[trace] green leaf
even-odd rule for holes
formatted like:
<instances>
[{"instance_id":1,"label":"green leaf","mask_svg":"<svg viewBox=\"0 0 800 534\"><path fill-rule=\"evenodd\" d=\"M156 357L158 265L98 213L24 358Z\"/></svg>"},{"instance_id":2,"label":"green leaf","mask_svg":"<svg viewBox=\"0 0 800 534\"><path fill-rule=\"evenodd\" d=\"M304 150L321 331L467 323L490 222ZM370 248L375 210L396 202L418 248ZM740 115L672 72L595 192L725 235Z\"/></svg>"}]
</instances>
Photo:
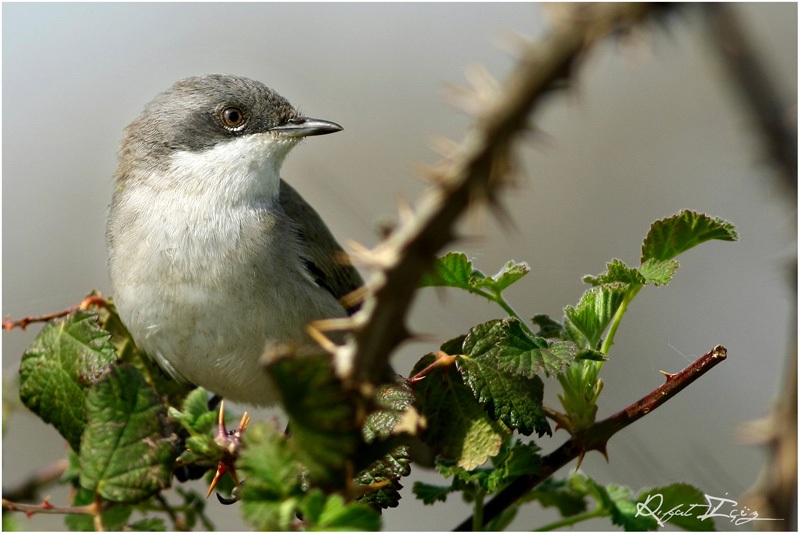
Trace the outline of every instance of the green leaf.
<instances>
[{"instance_id":1,"label":"green leaf","mask_svg":"<svg viewBox=\"0 0 800 534\"><path fill-rule=\"evenodd\" d=\"M450 252L444 256L437 258L434 264L433 272L424 274L420 280L419 287L425 287L434 286L455 287L470 290L472 287L473 275L474 271L471 263L463 253Z\"/></svg>"},{"instance_id":2,"label":"green leaf","mask_svg":"<svg viewBox=\"0 0 800 534\"><path fill-rule=\"evenodd\" d=\"M464 354L474 359L483 358L504 372L530 378L543 373L548 376L556 375L570 365L574 359L576 348L572 342L549 342L545 339L530 336L517 319L512 317L501 320L495 320L475 326L469 332L463 343Z\"/></svg>"},{"instance_id":3,"label":"green leaf","mask_svg":"<svg viewBox=\"0 0 800 534\"><path fill-rule=\"evenodd\" d=\"M646 517L655 523L656 519L660 520L665 524L670 524L688 531L715 531L716 527L713 518L701 519L704 514L710 512L707 500L703 491L689 484L683 483L676 483L670 485L641 491L635 502L647 506L640 513L640 517Z\"/></svg>"},{"instance_id":4,"label":"green leaf","mask_svg":"<svg viewBox=\"0 0 800 534\"><path fill-rule=\"evenodd\" d=\"M24 404L46 422L52 424L69 443L74 450L78 450L86 422L84 403L86 391L99 377L103 369L115 360L114 348L109 340L109 334L97 325L97 315L82 311L72 312L62 320L55 320L46 325L23 356L20 368L20 397Z\"/></svg>"},{"instance_id":5,"label":"green leaf","mask_svg":"<svg viewBox=\"0 0 800 534\"><path fill-rule=\"evenodd\" d=\"M712 239L727 241L736 241L738 236L732 224L718 218L712 218L706 215L687 210L685 210L673 216L657 221L653 223L642 245L641 264L650 259L661 260L669 260L697 245Z\"/></svg>"},{"instance_id":6,"label":"green leaf","mask_svg":"<svg viewBox=\"0 0 800 534\"><path fill-rule=\"evenodd\" d=\"M453 367L436 369L412 385L418 400L418 408L428 421L426 431L423 435L423 439L443 455L455 459L461 467L470 470L484 463L488 458L497 454L505 436L510 431L500 422L492 420L477 402L472 393L463 382L461 376ZM429 353L419 361L412 372L412 376L424 369L435 360L435 355Z\"/></svg>"},{"instance_id":7,"label":"green leaf","mask_svg":"<svg viewBox=\"0 0 800 534\"><path fill-rule=\"evenodd\" d=\"M410 450L407 445L395 446L391 451L372 463L368 468L360 472L355 478L356 482L363 487L376 487L376 489L360 496L357 501L381 509L398 506L402 487L399 481L410 473ZM366 443L373 443L379 440L389 440L395 427L400 420L403 413L411 407L414 399L413 394L409 388L403 384L382 385L376 393L375 400L380 409L369 414L366 419L363 431Z\"/></svg>"},{"instance_id":8,"label":"green leaf","mask_svg":"<svg viewBox=\"0 0 800 534\"><path fill-rule=\"evenodd\" d=\"M530 435L535 429L539 436L552 433L542 407L544 384L538 376L531 378L505 373L497 369L493 358L473 358L458 356L455 363L475 397L484 407L492 418L502 420L509 428L517 430L524 435Z\"/></svg>"},{"instance_id":9,"label":"green leaf","mask_svg":"<svg viewBox=\"0 0 800 534\"><path fill-rule=\"evenodd\" d=\"M580 349L598 349L603 333L613 318L617 310L622 303L628 289L626 285L618 283L613 283L591 288L585 292L576 307L569 306L565 307L565 337L577 344Z\"/></svg>"},{"instance_id":10,"label":"green leaf","mask_svg":"<svg viewBox=\"0 0 800 534\"><path fill-rule=\"evenodd\" d=\"M356 453L362 441L361 430L356 412L356 393L346 389L336 374L330 356L325 353L304 356L294 355L274 358L267 367L268 371L280 392L285 410L289 416L292 433L291 440L295 443L302 462L309 471L310 476L316 483L338 487L344 487L348 476L346 471L352 467L348 463L357 457Z\"/></svg>"},{"instance_id":11,"label":"green leaf","mask_svg":"<svg viewBox=\"0 0 800 534\"><path fill-rule=\"evenodd\" d=\"M498 491L515 479L523 475L531 475L537 473L541 466L540 450L535 443L523 443L517 439L512 443L509 435L498 454L491 459L491 466L467 470L448 460L441 459L436 462L436 470L445 477L453 477L450 490L455 491L464 491L468 494L476 492L485 495L490 495Z\"/></svg>"},{"instance_id":12,"label":"green leaf","mask_svg":"<svg viewBox=\"0 0 800 534\"><path fill-rule=\"evenodd\" d=\"M463 253L450 252L444 256L437 258L434 264L433 272L423 275L420 281L420 287L438 286L460 288L471 292L480 294L483 290L487 290L494 295L498 295L507 288L527 274L531 270L526 263L511 261L507 262L499 272L490 277L475 268Z\"/></svg>"},{"instance_id":13,"label":"green leaf","mask_svg":"<svg viewBox=\"0 0 800 534\"><path fill-rule=\"evenodd\" d=\"M438 501L445 502L450 492L458 491L452 486L442 486L429 484L418 481L415 481L412 487L412 490L416 497L426 505L431 505Z\"/></svg>"},{"instance_id":14,"label":"green leaf","mask_svg":"<svg viewBox=\"0 0 800 534\"><path fill-rule=\"evenodd\" d=\"M87 425L83 437L79 456L81 469L80 485L110 500L120 502L138 502L169 486L173 465L177 452L175 446L176 437L167 425L166 411L158 396L145 382L140 373L132 365L124 364L110 367L107 374L86 394Z\"/></svg>"},{"instance_id":15,"label":"green leaf","mask_svg":"<svg viewBox=\"0 0 800 534\"><path fill-rule=\"evenodd\" d=\"M662 260L649 259L640 266L639 270L645 279L647 284L651 284L657 286L663 286L670 282L678 268L680 264L675 260L662 261Z\"/></svg>"},{"instance_id":16,"label":"green leaf","mask_svg":"<svg viewBox=\"0 0 800 534\"><path fill-rule=\"evenodd\" d=\"M314 505L301 508L309 531L375 531L380 529L381 525L380 517L372 508L357 502L346 503L340 495L335 494L326 496L319 490L315 489L307 496L307 500L313 500L317 501Z\"/></svg>"},{"instance_id":17,"label":"green leaf","mask_svg":"<svg viewBox=\"0 0 800 534\"><path fill-rule=\"evenodd\" d=\"M499 295L504 290L530 272L530 268L527 264L513 261L508 261L499 272L489 278L483 277L482 273L476 271L473 282L473 286L486 288L495 295Z\"/></svg>"},{"instance_id":18,"label":"green leaf","mask_svg":"<svg viewBox=\"0 0 800 534\"><path fill-rule=\"evenodd\" d=\"M600 286L606 284L618 283L625 284L632 286L639 285L643 285L647 282L645 278L638 269L629 267L619 259L613 259L607 266L607 271L597 276L584 276L583 281L593 286Z\"/></svg>"},{"instance_id":19,"label":"green leaf","mask_svg":"<svg viewBox=\"0 0 800 534\"><path fill-rule=\"evenodd\" d=\"M630 489L613 485L609 485L605 487L605 493L610 501L605 505L609 512L613 524L622 526L627 531L653 531L658 529L658 523L651 517L637 514L637 503L632 499Z\"/></svg>"},{"instance_id":20,"label":"green leaf","mask_svg":"<svg viewBox=\"0 0 800 534\"><path fill-rule=\"evenodd\" d=\"M303 468L297 456L292 450L287 439L272 426L264 424L251 424L243 435L243 449L236 466L248 482L241 487L242 511L244 518L258 530L289 530L294 522L296 513L304 496L301 484L301 476Z\"/></svg>"},{"instance_id":21,"label":"green leaf","mask_svg":"<svg viewBox=\"0 0 800 534\"><path fill-rule=\"evenodd\" d=\"M218 415L216 411L208 409L208 394L206 390L198 387L193 390L184 400L181 411L170 406L169 413L170 417L177 421L193 435L210 433L212 429L217 421Z\"/></svg>"}]
</instances>

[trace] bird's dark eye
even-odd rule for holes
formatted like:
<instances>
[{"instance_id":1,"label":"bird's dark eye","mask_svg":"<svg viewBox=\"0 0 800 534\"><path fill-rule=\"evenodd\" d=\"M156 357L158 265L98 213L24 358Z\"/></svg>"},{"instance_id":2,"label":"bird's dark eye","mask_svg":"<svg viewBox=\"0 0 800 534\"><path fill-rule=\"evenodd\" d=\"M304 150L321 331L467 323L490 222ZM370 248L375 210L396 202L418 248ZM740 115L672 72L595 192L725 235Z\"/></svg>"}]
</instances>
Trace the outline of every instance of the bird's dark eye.
<instances>
[{"instance_id":1,"label":"bird's dark eye","mask_svg":"<svg viewBox=\"0 0 800 534\"><path fill-rule=\"evenodd\" d=\"M242 129L245 125L247 121L247 117L244 112L240 108L233 106L229 106L222 109L220 113L220 119L223 127L231 131L237 131Z\"/></svg>"}]
</instances>

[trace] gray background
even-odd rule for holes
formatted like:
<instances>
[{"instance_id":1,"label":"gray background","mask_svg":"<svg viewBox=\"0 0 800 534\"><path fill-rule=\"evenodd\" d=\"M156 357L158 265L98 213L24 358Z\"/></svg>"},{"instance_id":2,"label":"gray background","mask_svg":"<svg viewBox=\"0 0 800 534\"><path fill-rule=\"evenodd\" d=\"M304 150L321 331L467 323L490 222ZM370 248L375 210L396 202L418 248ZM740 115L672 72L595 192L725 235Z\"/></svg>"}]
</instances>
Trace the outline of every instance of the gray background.
<instances>
[{"instance_id":1,"label":"gray background","mask_svg":"<svg viewBox=\"0 0 800 534\"><path fill-rule=\"evenodd\" d=\"M591 54L571 92L550 99L535 121L544 135L521 144L524 178L504 199L519 231L507 231L490 218L463 226L473 239L454 244L490 274L508 259L530 262L532 271L509 297L522 314L547 313L560 318L562 306L576 302L584 289L580 276L600 272L613 256L635 265L649 222L688 207L733 221L741 235L738 244L714 242L687 253L673 283L666 289L646 288L632 304L605 369L599 417L607 416L661 384L660 369L675 372L719 342L729 349L729 359L650 416L616 436L609 444L610 464L597 454L589 454L581 468L599 480L638 488L686 480L713 495L736 498L754 482L764 458L763 451L735 440L737 425L766 413L784 374L795 302L787 284L789 259L795 255L795 199L776 186L771 169L762 160L759 141L730 88L695 15L670 22L668 31L636 32L628 43L608 42ZM534 38L546 25L536 4L3 4L3 314L16 318L59 310L78 302L91 288L107 291L103 225L121 130L155 94L182 77L209 72L237 73L266 82L309 115L340 122L344 132L307 141L289 157L282 173L315 206L340 239L375 245L377 221L394 216L397 199L417 199L425 185L414 175L417 164L437 161L429 146L434 134L459 139L470 119L447 106L442 95L446 84L464 84L464 67L481 62L501 80L514 61L499 45L509 29ZM796 104L797 14L795 4L737 5L789 108ZM3 487L15 484L37 466L64 455L66 446L53 429L20 409L8 420L3 442ZM421 291L410 324L442 341L502 313L499 309L468 295ZM467 515L467 506L457 501L425 508L408 498L384 515L387 530L450 529ZM8 394L23 351L38 329L3 334L3 376ZM242 529L237 507L222 507L212 500L208 506L220 529ZM406 345L394 362L406 374L418 357L439 345L433 342ZM555 517L530 506L513 526L527 530ZM61 518L18 517L30 529L59 528ZM549 451L566 439L563 431L540 443ZM550 381L546 401L556 408L557 383ZM440 480L436 474L416 469L411 479ZM606 520L581 527L611 529ZM54 492L53 502L64 502L65 494Z\"/></svg>"}]
</instances>

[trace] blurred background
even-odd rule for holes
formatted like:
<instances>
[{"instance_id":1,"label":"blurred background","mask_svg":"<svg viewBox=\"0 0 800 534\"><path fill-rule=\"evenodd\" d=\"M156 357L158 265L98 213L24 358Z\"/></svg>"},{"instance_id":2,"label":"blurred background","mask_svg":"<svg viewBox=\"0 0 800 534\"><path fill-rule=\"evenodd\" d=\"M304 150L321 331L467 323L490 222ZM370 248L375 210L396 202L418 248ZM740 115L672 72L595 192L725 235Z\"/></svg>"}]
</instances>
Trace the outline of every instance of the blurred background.
<instances>
[{"instance_id":1,"label":"blurred background","mask_svg":"<svg viewBox=\"0 0 800 534\"><path fill-rule=\"evenodd\" d=\"M787 370L786 356L795 341L793 260L796 256L796 197L779 186L759 137L718 59L695 5L661 28L638 31L623 42L611 39L590 53L572 90L549 99L533 119L541 134L519 145L524 175L515 189L502 195L517 230L502 227L490 216L467 219L462 230L471 237L451 247L466 252L483 271L494 274L507 260L528 261L532 271L508 297L523 315L546 313L560 319L564 305L576 303L585 288L580 277L601 272L613 257L635 265L650 222L688 208L732 221L741 235L738 243L708 243L681 256L681 268L667 289L645 288L631 306L602 375L605 383L598 418L608 416L663 383L659 370L676 372L718 343L728 347L728 360L658 410L609 441L609 464L598 454L588 454L581 468L599 481L637 488L687 481L712 495L737 499L754 483L765 459L764 449L740 443L739 424L763 416L771 407ZM341 123L345 131L305 142L289 156L282 173L318 211L341 241L375 245L379 221L394 219L398 200L415 201L426 187L414 170L437 159L429 144L437 134L460 140L471 119L446 104L445 87L465 84L464 68L479 62L501 81L515 62L505 43L511 31L533 38L542 35L547 21L541 4L510 4L8 4L3 4L2 314L13 318L59 311L80 301L90 289L108 290L104 237L105 218L122 130L154 95L185 76L216 72L249 76L274 88L307 114ZM786 109L797 112L797 5L759 3L734 6ZM409 323L438 341L408 344L394 359L395 368L406 375L419 357L477 323L502 316L500 309L467 294L420 291ZM66 445L54 430L21 408L4 420L2 487L15 487L36 469L66 455ZM449 530L469 515L469 507L456 500L425 508L409 494L413 480L444 483L435 473L416 468L407 482L401 507L383 513L387 530ZM17 398L14 383L21 355L41 326L2 333L4 397ZM245 529L237 506L222 507L212 498L207 507L219 530ZM528 506L511 527L525 531L558 518L552 511ZM62 517L17 517L20 526L33 530L63 529ZM567 439L563 430L539 441L547 452ZM546 404L559 409L555 380L547 382ZM612 529L603 519L579 528ZM54 503L65 503L65 493L47 491ZM558 474L572 473L574 462Z\"/></svg>"}]
</instances>

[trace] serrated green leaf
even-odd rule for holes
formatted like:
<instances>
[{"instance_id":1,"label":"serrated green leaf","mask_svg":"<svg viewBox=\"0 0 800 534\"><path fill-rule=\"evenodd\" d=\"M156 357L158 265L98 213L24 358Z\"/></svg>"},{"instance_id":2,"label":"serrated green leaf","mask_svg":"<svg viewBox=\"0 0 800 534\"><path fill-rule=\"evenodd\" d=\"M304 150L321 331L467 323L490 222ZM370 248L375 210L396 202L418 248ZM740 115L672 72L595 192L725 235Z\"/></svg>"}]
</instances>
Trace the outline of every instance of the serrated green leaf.
<instances>
[{"instance_id":1,"label":"serrated green leaf","mask_svg":"<svg viewBox=\"0 0 800 534\"><path fill-rule=\"evenodd\" d=\"M498 295L527 274L530 270L529 266L523 262L508 261L497 274L489 277L479 270L475 269L471 261L462 253L452 252L436 259L432 272L424 275L419 282L420 287L454 287L477 293L488 291L494 295Z\"/></svg>"},{"instance_id":2,"label":"serrated green leaf","mask_svg":"<svg viewBox=\"0 0 800 534\"><path fill-rule=\"evenodd\" d=\"M458 464L465 469L470 470L484 463L488 458L497 454L508 430L501 422L492 420L478 403L472 393L463 382L460 374L452 367L437 369L412 385L418 400L418 409L427 419L428 423L423 439L443 455L457 460ZM421 359L412 372L412 376L435 361L435 355L429 354Z\"/></svg>"},{"instance_id":3,"label":"serrated green leaf","mask_svg":"<svg viewBox=\"0 0 800 534\"><path fill-rule=\"evenodd\" d=\"M538 375L531 378L502 372L495 367L496 361L492 358L472 358L459 355L456 359L456 364L466 383L475 397L484 407L492 418L502 420L509 428L517 430L524 435L529 435L535 430L540 437L544 434L552 434L542 406L544 385Z\"/></svg>"},{"instance_id":4,"label":"serrated green leaf","mask_svg":"<svg viewBox=\"0 0 800 534\"><path fill-rule=\"evenodd\" d=\"M208 408L208 392L204 389L198 387L188 394L184 400L180 411L170 406L169 413L170 417L177 421L193 435L210 433L216 422L217 422L218 416L217 412Z\"/></svg>"},{"instance_id":5,"label":"serrated green leaf","mask_svg":"<svg viewBox=\"0 0 800 534\"><path fill-rule=\"evenodd\" d=\"M657 286L663 286L670 282L679 266L678 261L674 260L665 261L661 260L649 259L642 264L639 269L645 279L647 284L651 284Z\"/></svg>"},{"instance_id":6,"label":"serrated green leaf","mask_svg":"<svg viewBox=\"0 0 800 534\"><path fill-rule=\"evenodd\" d=\"M426 505L431 505L438 501L445 502L449 493L457 490L451 486L443 486L424 483L416 480L411 488L416 497Z\"/></svg>"},{"instance_id":7,"label":"serrated green leaf","mask_svg":"<svg viewBox=\"0 0 800 534\"><path fill-rule=\"evenodd\" d=\"M355 393L346 389L336 374L328 354L316 354L305 356L280 357L273 360L266 368L279 390L285 410L289 416L292 433L291 440L297 444L297 450L301 460L316 483L340 487L344 487L349 461L357 458L356 453L362 441L361 431L356 413Z\"/></svg>"},{"instance_id":8,"label":"serrated green leaf","mask_svg":"<svg viewBox=\"0 0 800 534\"><path fill-rule=\"evenodd\" d=\"M605 487L605 492L609 499L609 503L604 503L609 512L613 524L621 526L627 531L650 531L657 530L658 526L657 522L651 517L637 514L637 504L632 498L630 489L611 484Z\"/></svg>"},{"instance_id":9,"label":"serrated green leaf","mask_svg":"<svg viewBox=\"0 0 800 534\"><path fill-rule=\"evenodd\" d=\"M356 501L381 509L398 506L402 487L399 481L410 473L410 448L401 444L374 462L355 477L357 483L363 487L376 487L376 489L360 496ZM410 388L404 384L390 384L381 386L376 393L375 400L380 409L368 414L363 430L365 442L369 444L379 439L387 441L404 412L412 405L414 398Z\"/></svg>"},{"instance_id":10,"label":"serrated green leaf","mask_svg":"<svg viewBox=\"0 0 800 534\"><path fill-rule=\"evenodd\" d=\"M296 512L304 496L301 484L301 476L303 468L297 456L292 450L285 436L270 425L260 424L251 424L243 435L243 450L237 462L237 466L248 482L241 487L242 511L244 518L258 530L289 530L295 520Z\"/></svg>"},{"instance_id":11,"label":"serrated green leaf","mask_svg":"<svg viewBox=\"0 0 800 534\"><path fill-rule=\"evenodd\" d=\"M372 508L357 502L346 503L340 495L334 494L325 496L319 513L314 515L303 514L309 531L375 531L380 529L381 525L380 516ZM323 494L318 490L313 490L318 496ZM305 507L301 510L306 512Z\"/></svg>"},{"instance_id":12,"label":"serrated green leaf","mask_svg":"<svg viewBox=\"0 0 800 534\"><path fill-rule=\"evenodd\" d=\"M738 236L732 224L726 221L688 210L684 210L673 216L657 221L653 223L642 245L641 264L650 259L663 260L669 260L695 246L712 239L727 241L736 241Z\"/></svg>"},{"instance_id":13,"label":"serrated green leaf","mask_svg":"<svg viewBox=\"0 0 800 534\"><path fill-rule=\"evenodd\" d=\"M588 276L583 277L583 281L593 286L598 286L613 283L620 283L632 286L645 284L646 279L638 269L629 267L619 259L614 259L608 263L606 272L596 276Z\"/></svg>"},{"instance_id":14,"label":"serrated green leaf","mask_svg":"<svg viewBox=\"0 0 800 534\"><path fill-rule=\"evenodd\" d=\"M484 358L498 369L509 374L531 378L543 373L548 376L556 375L570 365L574 359L576 348L572 342L549 342L543 338L532 337L523 329L521 323L514 317L501 320L495 320L475 326L469 332L463 343L463 352L472 359Z\"/></svg>"},{"instance_id":15,"label":"serrated green leaf","mask_svg":"<svg viewBox=\"0 0 800 534\"><path fill-rule=\"evenodd\" d=\"M46 325L23 356L20 368L20 397L24 404L46 422L52 424L69 443L74 450L78 450L86 422L84 403L87 389L98 379L103 369L115 360L114 348L109 340L110 335L98 326L96 314L76 310L61 320L52 321Z\"/></svg>"},{"instance_id":16,"label":"serrated green leaf","mask_svg":"<svg viewBox=\"0 0 800 534\"><path fill-rule=\"evenodd\" d=\"M176 437L167 425L166 410L156 394L145 382L139 371L129 364L111 366L106 375L87 393L86 400L87 423L80 448L81 486L92 491L109 500L120 502L138 502L169 486L173 463L177 454L175 443Z\"/></svg>"},{"instance_id":17,"label":"serrated green leaf","mask_svg":"<svg viewBox=\"0 0 800 534\"><path fill-rule=\"evenodd\" d=\"M499 294L511 285L529 273L530 268L526 263L522 262L508 261L499 272L492 276L487 278L483 277L474 277L473 284L476 287L482 287L487 289L494 294Z\"/></svg>"},{"instance_id":18,"label":"serrated green leaf","mask_svg":"<svg viewBox=\"0 0 800 534\"><path fill-rule=\"evenodd\" d=\"M622 303L628 289L625 284L607 284L589 289L584 294L576 307L569 306L565 307L565 337L577 344L580 349L598 349L603 333L613 318L617 310Z\"/></svg>"},{"instance_id":19,"label":"serrated green leaf","mask_svg":"<svg viewBox=\"0 0 800 534\"><path fill-rule=\"evenodd\" d=\"M455 287L465 289L472 289L473 273L476 272L473 268L472 264L463 253L450 252L444 256L437 258L431 273L427 273L422 276L419 283L419 287L428 287L432 286L437 287ZM480 276L484 276L483 274L477 271Z\"/></svg>"},{"instance_id":20,"label":"serrated green leaf","mask_svg":"<svg viewBox=\"0 0 800 534\"><path fill-rule=\"evenodd\" d=\"M703 491L689 484L683 483L676 483L670 485L641 491L635 502L646 506L641 509L639 517L646 517L655 523L657 518L665 524L670 524L688 531L716 531L716 526L712 517L702 519L705 513L709 512L708 502Z\"/></svg>"}]
</instances>

